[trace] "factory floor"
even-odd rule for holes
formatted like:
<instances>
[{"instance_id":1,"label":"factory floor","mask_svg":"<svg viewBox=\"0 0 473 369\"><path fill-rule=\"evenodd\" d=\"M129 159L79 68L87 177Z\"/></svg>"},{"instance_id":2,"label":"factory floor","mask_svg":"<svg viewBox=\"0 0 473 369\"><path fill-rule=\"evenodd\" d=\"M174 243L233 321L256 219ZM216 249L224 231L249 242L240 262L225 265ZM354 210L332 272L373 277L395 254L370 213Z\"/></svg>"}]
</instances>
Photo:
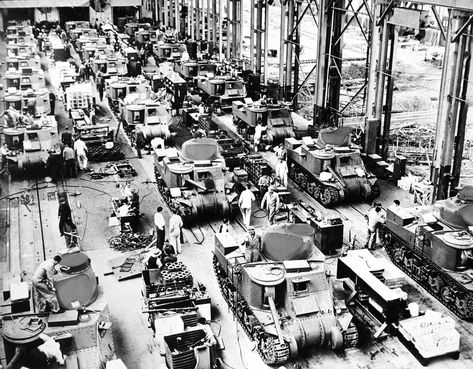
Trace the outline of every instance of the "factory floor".
<instances>
[{"instance_id":1,"label":"factory floor","mask_svg":"<svg viewBox=\"0 0 473 369\"><path fill-rule=\"evenodd\" d=\"M110 198L120 196L120 186L125 180L115 176L107 177L102 180L92 180L88 173L82 173L76 178L66 180L66 187L70 195L71 206L84 250L90 258L104 295L108 301L112 319L116 358L121 358L128 369L148 369L165 368L164 357L160 355L156 341L147 325L147 316L141 313L141 279L136 278L118 282L114 275L105 275L110 271L109 260L122 254L109 248L108 238L119 233L118 226L108 226L111 213ZM227 368L267 368L256 353L253 346L233 317L222 297L213 273L212 256L214 230L218 222L204 222L200 225L183 230L186 241L179 259L187 265L193 273L194 279L206 285L212 300L212 329L221 335L225 348L220 354ZM0 198L0 243L14 248L10 241L18 239L20 233L32 232L28 239L28 252L21 256L23 270L28 277L34 269L36 257L40 257L44 245L41 240L41 234L45 235L47 253L59 252L64 246L57 230L57 202L48 200L48 193L56 190L53 186L39 188L34 201L28 212L25 204L19 204L18 213L11 212L10 202ZM410 352L393 336L377 343L365 334L360 337L360 346L336 353L328 349L311 348L285 366L292 369L297 364L302 368L324 367L331 368L367 368L398 369L422 367ZM154 180L152 155L145 154L143 159L138 159L124 137L120 136L120 143L126 157L139 174L129 179L139 191L140 201L140 232L149 232L153 227L153 217L156 207L163 204L154 184L149 182ZM452 315L457 322L457 328L462 335L460 361L444 358L432 361L429 368L471 368L473 364L473 324L460 320ZM342 215L345 222L345 241L348 245L348 234L357 233L362 240L365 235L365 222L362 215L368 204L337 207L337 213ZM407 278L408 282L404 288L412 301L416 301L436 310L451 315L443 306ZM3 192L2 196L20 191L35 184L36 178L9 181L6 176L0 176ZM400 192L387 183L382 190L381 201L387 205L395 198L401 196L405 207L412 201L412 195ZM0 277L11 265L11 255L5 246L0 251ZM59 105L56 116L62 129L69 119ZM245 236L239 223L233 223L232 233L239 241ZM297 196L316 206L312 200L292 187ZM38 204L42 204L43 228L41 232ZM332 270L336 263L334 258L327 258L327 267ZM264 223L264 219L254 218L253 222L259 229ZM17 227L11 227L11 219L16 217ZM273 160L272 153L264 153L268 160ZM91 164L92 169L107 163ZM169 220L169 212L165 209L165 219ZM110 115L108 108L103 104L104 111ZM382 257L382 249L374 253ZM358 241L354 246L359 247L362 242ZM228 116L221 119L228 121Z\"/></svg>"}]
</instances>

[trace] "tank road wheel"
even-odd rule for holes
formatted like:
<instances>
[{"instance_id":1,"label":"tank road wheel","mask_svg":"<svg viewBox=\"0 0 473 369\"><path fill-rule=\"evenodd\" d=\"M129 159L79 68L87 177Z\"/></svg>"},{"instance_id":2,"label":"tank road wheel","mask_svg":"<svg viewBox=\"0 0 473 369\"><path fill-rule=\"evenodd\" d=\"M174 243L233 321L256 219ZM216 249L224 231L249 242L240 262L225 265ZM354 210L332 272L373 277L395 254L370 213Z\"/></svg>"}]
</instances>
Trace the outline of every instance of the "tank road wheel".
<instances>
[{"instance_id":1,"label":"tank road wheel","mask_svg":"<svg viewBox=\"0 0 473 369\"><path fill-rule=\"evenodd\" d=\"M335 204L337 199L336 198L334 192L331 188L326 187L326 188L321 189L320 195L319 197L320 201L324 207L329 207Z\"/></svg>"},{"instance_id":2,"label":"tank road wheel","mask_svg":"<svg viewBox=\"0 0 473 369\"><path fill-rule=\"evenodd\" d=\"M401 248L394 251L394 259L397 264L402 265L402 263L404 259L404 249Z\"/></svg>"},{"instance_id":3,"label":"tank road wheel","mask_svg":"<svg viewBox=\"0 0 473 369\"><path fill-rule=\"evenodd\" d=\"M452 287L447 286L445 287L443 287L440 292L440 297L443 302L448 306L453 300L453 292L451 288Z\"/></svg>"},{"instance_id":4,"label":"tank road wheel","mask_svg":"<svg viewBox=\"0 0 473 369\"><path fill-rule=\"evenodd\" d=\"M344 348L348 348L357 346L359 338L359 336L357 328L353 322L351 322L343 333L343 340Z\"/></svg>"},{"instance_id":5,"label":"tank road wheel","mask_svg":"<svg viewBox=\"0 0 473 369\"><path fill-rule=\"evenodd\" d=\"M441 291L444 286L444 283L442 279L437 275L433 273L428 276L428 286L429 284L431 290L435 295L439 296L439 295Z\"/></svg>"},{"instance_id":6,"label":"tank road wheel","mask_svg":"<svg viewBox=\"0 0 473 369\"><path fill-rule=\"evenodd\" d=\"M321 193L322 191L322 187L320 185L316 184L315 187L313 194L313 197L317 200L321 199L320 198Z\"/></svg>"},{"instance_id":7,"label":"tank road wheel","mask_svg":"<svg viewBox=\"0 0 473 369\"><path fill-rule=\"evenodd\" d=\"M455 297L455 306L459 316L463 319L469 318L468 317L470 311L468 307L468 301L467 297L465 293L457 293Z\"/></svg>"},{"instance_id":8,"label":"tank road wheel","mask_svg":"<svg viewBox=\"0 0 473 369\"><path fill-rule=\"evenodd\" d=\"M272 336L268 335L264 335L260 341L258 350L264 362L268 365L272 365L285 363L289 358L289 346L285 343L280 343L278 339Z\"/></svg>"}]
</instances>

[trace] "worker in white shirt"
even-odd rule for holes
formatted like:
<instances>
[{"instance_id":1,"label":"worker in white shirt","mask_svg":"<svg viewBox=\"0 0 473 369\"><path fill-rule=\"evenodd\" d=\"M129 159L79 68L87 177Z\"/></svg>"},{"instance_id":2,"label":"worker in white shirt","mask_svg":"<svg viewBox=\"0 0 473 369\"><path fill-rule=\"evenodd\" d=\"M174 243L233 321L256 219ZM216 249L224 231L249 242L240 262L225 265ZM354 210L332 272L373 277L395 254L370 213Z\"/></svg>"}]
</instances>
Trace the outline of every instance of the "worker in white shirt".
<instances>
[{"instance_id":1,"label":"worker in white shirt","mask_svg":"<svg viewBox=\"0 0 473 369\"><path fill-rule=\"evenodd\" d=\"M263 132L265 129L266 128L262 126L262 123L261 118L259 118L256 126L255 127L255 131L253 139L254 141L254 148L255 152L258 152L259 148L259 146L261 143L262 136Z\"/></svg>"},{"instance_id":2,"label":"worker in white shirt","mask_svg":"<svg viewBox=\"0 0 473 369\"><path fill-rule=\"evenodd\" d=\"M82 170L86 171L87 169L88 164L87 151L88 153L87 147L84 141L79 136L77 140L74 143L74 149L78 161L79 169Z\"/></svg>"},{"instance_id":3,"label":"worker in white shirt","mask_svg":"<svg viewBox=\"0 0 473 369\"><path fill-rule=\"evenodd\" d=\"M255 201L255 197L253 193L249 188L245 188L245 189L240 195L238 202L242 214L243 220L243 222L248 230L249 225L250 227L252 208L252 202Z\"/></svg>"},{"instance_id":4,"label":"worker in white shirt","mask_svg":"<svg viewBox=\"0 0 473 369\"><path fill-rule=\"evenodd\" d=\"M181 230L183 226L183 222L181 217L178 213L176 209L172 210L172 215L169 221L169 241L179 255L182 251L181 240Z\"/></svg>"},{"instance_id":5,"label":"worker in white shirt","mask_svg":"<svg viewBox=\"0 0 473 369\"><path fill-rule=\"evenodd\" d=\"M165 239L165 221L162 213L163 209L160 205L157 209L157 211L154 216L154 221L156 229L156 238L157 236L156 244L158 249L163 250L163 247Z\"/></svg>"},{"instance_id":6,"label":"worker in white shirt","mask_svg":"<svg viewBox=\"0 0 473 369\"><path fill-rule=\"evenodd\" d=\"M49 368L56 367L56 364L63 365L65 364L65 356L61 353L60 344L46 334L42 333L38 337L42 343L36 347L29 349L26 345L17 347L15 351L21 355L16 354L12 360L8 364L7 368L15 369L18 368Z\"/></svg>"},{"instance_id":7,"label":"worker in white shirt","mask_svg":"<svg viewBox=\"0 0 473 369\"><path fill-rule=\"evenodd\" d=\"M384 224L386 220L385 213L382 209L381 204L377 204L369 210L367 216L366 215L368 226L367 238L365 247L370 250L374 250L376 246L378 229L381 227L381 224Z\"/></svg>"},{"instance_id":8,"label":"worker in white shirt","mask_svg":"<svg viewBox=\"0 0 473 369\"><path fill-rule=\"evenodd\" d=\"M287 187L288 177L288 169L286 161L282 158L279 158L275 168L276 170L276 175L280 182L280 183L283 187Z\"/></svg>"}]
</instances>

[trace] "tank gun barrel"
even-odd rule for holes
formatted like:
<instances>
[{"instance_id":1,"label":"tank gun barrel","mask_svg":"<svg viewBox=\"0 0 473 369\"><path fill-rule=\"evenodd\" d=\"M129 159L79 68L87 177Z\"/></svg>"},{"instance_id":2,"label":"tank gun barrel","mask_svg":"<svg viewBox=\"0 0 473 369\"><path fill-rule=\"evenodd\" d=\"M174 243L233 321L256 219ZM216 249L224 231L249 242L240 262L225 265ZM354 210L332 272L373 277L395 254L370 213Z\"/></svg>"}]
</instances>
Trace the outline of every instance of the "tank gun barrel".
<instances>
[{"instance_id":1,"label":"tank gun barrel","mask_svg":"<svg viewBox=\"0 0 473 369\"><path fill-rule=\"evenodd\" d=\"M187 182L196 187L200 189L205 191L206 189L207 191L206 187L201 184L200 184L197 182L189 178L186 178L186 182Z\"/></svg>"},{"instance_id":2,"label":"tank gun barrel","mask_svg":"<svg viewBox=\"0 0 473 369\"><path fill-rule=\"evenodd\" d=\"M279 316L276 308L274 300L272 296L268 296L268 301L270 308L275 327L278 337L280 343L283 343L284 341L283 335L280 326ZM268 293L268 287L266 287L266 293ZM274 294L274 287L272 293Z\"/></svg>"}]
</instances>

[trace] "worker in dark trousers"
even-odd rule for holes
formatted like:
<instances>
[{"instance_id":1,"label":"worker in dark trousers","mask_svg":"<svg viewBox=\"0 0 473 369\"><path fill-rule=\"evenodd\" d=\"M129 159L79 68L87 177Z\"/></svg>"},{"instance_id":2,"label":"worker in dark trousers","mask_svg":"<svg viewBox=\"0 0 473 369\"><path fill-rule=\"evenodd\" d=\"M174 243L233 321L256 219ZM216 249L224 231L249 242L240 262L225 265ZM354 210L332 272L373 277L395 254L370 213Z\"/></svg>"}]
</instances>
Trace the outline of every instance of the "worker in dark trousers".
<instances>
[{"instance_id":1,"label":"worker in dark trousers","mask_svg":"<svg viewBox=\"0 0 473 369\"><path fill-rule=\"evenodd\" d=\"M156 229L156 244L158 249L163 250L163 248L165 237L165 221L162 213L163 209L161 206L157 208L157 211L154 216L154 221Z\"/></svg>"},{"instance_id":2,"label":"worker in dark trousers","mask_svg":"<svg viewBox=\"0 0 473 369\"><path fill-rule=\"evenodd\" d=\"M55 115L55 105L56 97L54 93L55 92L50 91L49 93L49 97L50 105L51 115Z\"/></svg>"},{"instance_id":3,"label":"worker in dark trousers","mask_svg":"<svg viewBox=\"0 0 473 369\"><path fill-rule=\"evenodd\" d=\"M73 139L72 134L69 130L69 128L70 127L66 126L64 131L61 136L61 140L64 145L69 145L67 146L73 147L74 143Z\"/></svg>"},{"instance_id":4,"label":"worker in dark trousers","mask_svg":"<svg viewBox=\"0 0 473 369\"><path fill-rule=\"evenodd\" d=\"M98 89L100 99L101 101L103 100L104 86L105 86L104 79L104 69L101 69L97 74L96 79L97 91Z\"/></svg>"},{"instance_id":5,"label":"worker in dark trousers","mask_svg":"<svg viewBox=\"0 0 473 369\"><path fill-rule=\"evenodd\" d=\"M144 134L141 128L142 127L137 127L137 128L135 131L135 146L138 156L138 158L142 159L141 149L143 149L145 145L145 139Z\"/></svg>"},{"instance_id":6,"label":"worker in dark trousers","mask_svg":"<svg viewBox=\"0 0 473 369\"><path fill-rule=\"evenodd\" d=\"M68 178L75 178L76 176L76 163L74 150L68 145L65 145L63 152L63 156L65 169L65 176Z\"/></svg>"},{"instance_id":7,"label":"worker in dark trousers","mask_svg":"<svg viewBox=\"0 0 473 369\"><path fill-rule=\"evenodd\" d=\"M168 240L166 240L163 247L163 251L161 255L161 261L163 266L169 263L177 262L177 258L176 253L174 247L170 244Z\"/></svg>"},{"instance_id":8,"label":"worker in dark trousers","mask_svg":"<svg viewBox=\"0 0 473 369\"><path fill-rule=\"evenodd\" d=\"M58 214L59 218L59 224L60 236L64 236L65 230L64 228L66 224L71 230L71 231L75 231L77 230L77 226L73 223L72 218L71 210L69 205L67 201L65 200L61 200L59 206Z\"/></svg>"}]
</instances>

